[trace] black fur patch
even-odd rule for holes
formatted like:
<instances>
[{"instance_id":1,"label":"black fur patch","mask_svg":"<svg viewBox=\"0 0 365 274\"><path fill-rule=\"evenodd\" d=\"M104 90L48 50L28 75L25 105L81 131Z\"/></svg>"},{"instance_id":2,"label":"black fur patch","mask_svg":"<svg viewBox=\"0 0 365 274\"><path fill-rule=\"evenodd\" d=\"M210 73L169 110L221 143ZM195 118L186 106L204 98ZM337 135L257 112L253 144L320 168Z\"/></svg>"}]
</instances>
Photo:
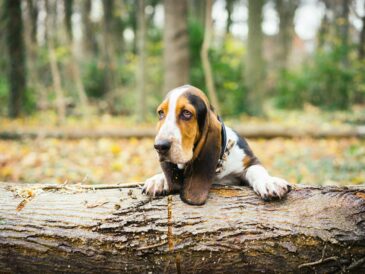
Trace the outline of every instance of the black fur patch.
<instances>
[{"instance_id":1,"label":"black fur patch","mask_svg":"<svg viewBox=\"0 0 365 274\"><path fill-rule=\"evenodd\" d=\"M247 169L250 166L258 164L260 164L260 162L254 154L247 142L244 138L241 138L236 132L234 133L238 136L238 140L237 143L238 147L242 149L246 155L245 157L248 157L247 164L248 165L244 167Z\"/></svg>"},{"instance_id":2,"label":"black fur patch","mask_svg":"<svg viewBox=\"0 0 365 274\"><path fill-rule=\"evenodd\" d=\"M243 149L244 153L249 156L252 157L254 157L254 155L246 140L245 139L240 137L236 131L235 133L238 137L238 139L237 144L239 148Z\"/></svg>"},{"instance_id":3,"label":"black fur patch","mask_svg":"<svg viewBox=\"0 0 365 274\"><path fill-rule=\"evenodd\" d=\"M200 97L190 93L186 93L188 94L186 95L190 103L195 107L197 115L197 119L200 132L204 132L203 131L205 124L207 113L207 107L205 103L201 97L200 99Z\"/></svg>"}]
</instances>

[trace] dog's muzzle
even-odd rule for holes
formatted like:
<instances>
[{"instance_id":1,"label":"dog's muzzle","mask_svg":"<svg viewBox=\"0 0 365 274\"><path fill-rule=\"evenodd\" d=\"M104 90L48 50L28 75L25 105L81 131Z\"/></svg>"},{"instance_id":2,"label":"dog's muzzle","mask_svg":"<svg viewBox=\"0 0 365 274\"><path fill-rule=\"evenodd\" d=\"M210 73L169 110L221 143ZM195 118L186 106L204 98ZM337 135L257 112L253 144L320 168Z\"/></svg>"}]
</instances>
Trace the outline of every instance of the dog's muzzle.
<instances>
[{"instance_id":1,"label":"dog's muzzle","mask_svg":"<svg viewBox=\"0 0 365 274\"><path fill-rule=\"evenodd\" d=\"M168 140L159 140L155 142L154 147L159 154L165 156L166 156L170 149L172 144L172 142Z\"/></svg>"}]
</instances>

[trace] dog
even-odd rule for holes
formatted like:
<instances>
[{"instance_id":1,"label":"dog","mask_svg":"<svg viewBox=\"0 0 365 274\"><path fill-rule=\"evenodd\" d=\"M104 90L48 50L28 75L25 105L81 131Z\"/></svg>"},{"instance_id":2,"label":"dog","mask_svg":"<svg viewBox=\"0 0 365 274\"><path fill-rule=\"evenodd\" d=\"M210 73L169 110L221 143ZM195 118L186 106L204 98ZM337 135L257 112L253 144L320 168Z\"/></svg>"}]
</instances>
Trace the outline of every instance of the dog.
<instances>
[{"instance_id":1,"label":"dog","mask_svg":"<svg viewBox=\"0 0 365 274\"><path fill-rule=\"evenodd\" d=\"M221 184L248 184L263 200L281 199L291 190L291 186L283 179L271 176L251 150L245 139L239 137L237 133L223 123L210 104L206 95L199 89L190 85L184 85L170 91L157 109L159 121L157 126L158 132L154 143L154 147L158 153L162 172L150 178L145 181L142 192L153 197L175 193L179 193L182 200L186 203L193 205L203 205L206 201L213 182Z\"/></svg>"}]
</instances>

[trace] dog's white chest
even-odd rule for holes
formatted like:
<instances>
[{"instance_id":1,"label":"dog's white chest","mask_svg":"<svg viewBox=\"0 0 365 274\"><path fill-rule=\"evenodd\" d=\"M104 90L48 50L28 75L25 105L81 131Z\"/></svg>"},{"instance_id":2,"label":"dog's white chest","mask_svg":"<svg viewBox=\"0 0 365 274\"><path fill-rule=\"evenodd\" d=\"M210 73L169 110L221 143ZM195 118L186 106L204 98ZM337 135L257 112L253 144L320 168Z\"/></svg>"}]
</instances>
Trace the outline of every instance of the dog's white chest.
<instances>
[{"instance_id":1,"label":"dog's white chest","mask_svg":"<svg viewBox=\"0 0 365 274\"><path fill-rule=\"evenodd\" d=\"M229 150L229 153L226 159L223 161L221 170L216 176L216 181L220 183L223 181L230 180L234 178L237 178L237 175L241 175L243 172L243 159L245 155L243 149L239 148L237 144L238 140L238 136L234 133L232 129L226 126L227 141L228 143L231 139L234 143L233 147Z\"/></svg>"}]
</instances>

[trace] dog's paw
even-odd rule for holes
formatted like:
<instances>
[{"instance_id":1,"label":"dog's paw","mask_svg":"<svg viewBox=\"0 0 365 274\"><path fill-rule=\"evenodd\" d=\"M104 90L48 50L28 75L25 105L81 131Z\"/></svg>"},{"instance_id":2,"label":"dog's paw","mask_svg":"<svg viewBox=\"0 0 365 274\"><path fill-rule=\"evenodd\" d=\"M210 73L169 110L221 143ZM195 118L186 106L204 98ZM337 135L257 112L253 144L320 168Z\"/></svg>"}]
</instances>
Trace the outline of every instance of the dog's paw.
<instances>
[{"instance_id":1,"label":"dog's paw","mask_svg":"<svg viewBox=\"0 0 365 274\"><path fill-rule=\"evenodd\" d=\"M153 197L157 196L166 195L168 194L168 184L165 177L163 173L160 173L146 180L144 186L142 190L142 193L144 193L148 195Z\"/></svg>"},{"instance_id":2,"label":"dog's paw","mask_svg":"<svg viewBox=\"0 0 365 274\"><path fill-rule=\"evenodd\" d=\"M268 178L262 181L255 184L254 187L254 191L264 200L269 200L277 198L281 199L282 198L289 192L290 192L291 188L290 184L283 179L277 177L273 177L269 176Z\"/></svg>"}]
</instances>

